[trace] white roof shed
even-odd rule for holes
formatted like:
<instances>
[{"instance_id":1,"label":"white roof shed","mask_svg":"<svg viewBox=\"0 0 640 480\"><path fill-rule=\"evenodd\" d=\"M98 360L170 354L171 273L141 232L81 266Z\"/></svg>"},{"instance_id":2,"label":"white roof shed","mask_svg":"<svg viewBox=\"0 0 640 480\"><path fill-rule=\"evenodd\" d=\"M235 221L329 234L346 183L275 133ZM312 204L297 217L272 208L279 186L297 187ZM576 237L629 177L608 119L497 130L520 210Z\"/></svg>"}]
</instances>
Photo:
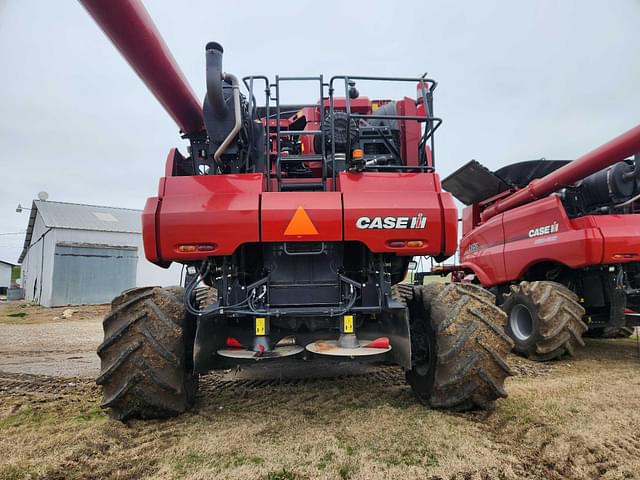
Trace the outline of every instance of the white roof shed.
<instances>
[{"instance_id":1,"label":"white roof shed","mask_svg":"<svg viewBox=\"0 0 640 480\"><path fill-rule=\"evenodd\" d=\"M180 265L175 265L167 271L146 261L142 245L141 224L141 211L137 210L48 201L34 200L32 207L23 250L18 261L22 264L22 282L26 298L45 306L107 303L122 291L136 286L153 285L177 285L180 279Z\"/></svg>"}]
</instances>

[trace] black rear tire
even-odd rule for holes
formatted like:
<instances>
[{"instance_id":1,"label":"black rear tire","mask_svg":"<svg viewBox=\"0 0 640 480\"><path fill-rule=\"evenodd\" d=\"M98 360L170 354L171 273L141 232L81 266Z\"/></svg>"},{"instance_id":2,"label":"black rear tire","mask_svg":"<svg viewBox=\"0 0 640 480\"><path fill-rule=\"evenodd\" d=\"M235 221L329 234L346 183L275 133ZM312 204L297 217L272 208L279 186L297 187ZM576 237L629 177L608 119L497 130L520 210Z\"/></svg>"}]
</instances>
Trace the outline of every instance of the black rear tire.
<instances>
[{"instance_id":1,"label":"black rear tire","mask_svg":"<svg viewBox=\"0 0 640 480\"><path fill-rule=\"evenodd\" d=\"M582 320L585 311L578 301L577 295L562 284L549 281L524 281L517 285L512 285L509 293L503 295L504 302L501 306L508 316L506 332L514 341L514 351L518 354L535 361L547 361L560 358L565 355L573 355L576 349L585 345L582 337L588 327Z\"/></svg>"},{"instance_id":2,"label":"black rear tire","mask_svg":"<svg viewBox=\"0 0 640 480\"><path fill-rule=\"evenodd\" d=\"M134 418L167 418L183 413L192 405L198 385L198 377L193 372L192 357L195 326L186 313L183 303L184 289L177 287L164 288L154 287L145 287L127 290L113 300L111 312L103 320L104 341L98 348L97 352L101 360L101 372L96 381L103 389L102 407L109 409L109 415L118 420Z\"/></svg>"},{"instance_id":3,"label":"black rear tire","mask_svg":"<svg viewBox=\"0 0 640 480\"><path fill-rule=\"evenodd\" d=\"M496 307L494 295L478 286L469 284L453 283L447 284L431 283L423 286L416 286L411 293L395 288L394 297L401 297L409 309L411 326L412 370L406 372L407 381L420 401L432 407L460 411L475 409L493 410L496 400L507 396L504 386L505 378L514 374L505 359L512 347L512 342L504 332L506 317L503 311Z\"/></svg>"}]
</instances>

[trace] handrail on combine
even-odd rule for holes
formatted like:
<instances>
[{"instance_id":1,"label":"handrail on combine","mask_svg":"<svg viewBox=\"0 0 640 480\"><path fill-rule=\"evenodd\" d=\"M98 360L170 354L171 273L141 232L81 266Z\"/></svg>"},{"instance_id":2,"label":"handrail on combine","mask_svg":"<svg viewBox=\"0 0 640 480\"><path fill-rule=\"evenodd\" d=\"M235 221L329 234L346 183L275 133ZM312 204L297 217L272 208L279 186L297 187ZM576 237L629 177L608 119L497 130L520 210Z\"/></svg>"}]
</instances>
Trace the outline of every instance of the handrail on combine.
<instances>
[{"instance_id":1,"label":"handrail on combine","mask_svg":"<svg viewBox=\"0 0 640 480\"><path fill-rule=\"evenodd\" d=\"M418 146L419 152L423 150L426 142L430 140L430 145L432 161L429 163L424 154L419 154L418 158L421 163L424 159L424 165L414 166L393 166L393 170L416 171L422 172L427 171L432 172L435 168L435 152L434 133L442 123L442 118L433 117L431 97L438 84L434 79L427 78L426 74L421 77L391 77L369 76L352 76L338 75L331 77L329 84L330 115L331 121L331 135L335 136L334 120L334 80L344 80L345 91L347 122L347 152L350 151L350 133L351 119L375 119L410 120L427 123ZM351 99L349 93L350 88L354 80L373 81L402 82L414 82L421 85L422 100L424 108L424 115L387 115L383 116L373 114L369 115L355 114L351 113ZM335 155L335 143L332 142L332 153L331 157L334 186L336 182ZM376 166L376 170L386 170L380 166Z\"/></svg>"}]
</instances>

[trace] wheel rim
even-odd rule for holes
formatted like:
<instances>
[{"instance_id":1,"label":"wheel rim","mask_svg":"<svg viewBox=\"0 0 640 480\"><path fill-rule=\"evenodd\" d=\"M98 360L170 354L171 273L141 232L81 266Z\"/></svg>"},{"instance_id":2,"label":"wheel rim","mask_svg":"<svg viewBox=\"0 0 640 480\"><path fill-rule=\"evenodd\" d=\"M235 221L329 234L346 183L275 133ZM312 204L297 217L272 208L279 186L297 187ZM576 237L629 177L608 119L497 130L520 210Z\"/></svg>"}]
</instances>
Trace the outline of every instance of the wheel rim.
<instances>
[{"instance_id":1,"label":"wheel rim","mask_svg":"<svg viewBox=\"0 0 640 480\"><path fill-rule=\"evenodd\" d=\"M533 316L528 308L524 304L519 304L514 306L509 316L509 326L515 338L521 341L526 341L530 339L533 334L534 327Z\"/></svg>"}]
</instances>

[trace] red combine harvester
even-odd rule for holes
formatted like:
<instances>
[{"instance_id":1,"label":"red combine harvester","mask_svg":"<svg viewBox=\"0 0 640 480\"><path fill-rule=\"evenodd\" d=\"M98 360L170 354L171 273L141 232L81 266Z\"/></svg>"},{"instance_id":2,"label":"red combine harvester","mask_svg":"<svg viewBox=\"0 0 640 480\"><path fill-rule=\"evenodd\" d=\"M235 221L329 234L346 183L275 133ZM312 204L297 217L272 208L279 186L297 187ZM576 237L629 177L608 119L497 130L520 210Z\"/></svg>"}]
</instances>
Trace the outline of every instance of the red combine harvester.
<instances>
[{"instance_id":1,"label":"red combine harvester","mask_svg":"<svg viewBox=\"0 0 640 480\"><path fill-rule=\"evenodd\" d=\"M413 255L449 258L457 248L457 211L450 194L442 191L434 166L434 133L442 121L432 115L435 81L427 78L331 77L278 77L250 76L241 80L222 70L222 47L213 41L206 46L206 97L198 103L143 6L135 0L82 0L86 8L177 123L189 145L187 157L171 149L157 195L147 201L142 220L146 259L165 268L175 261L188 267L185 288L136 288L117 297L104 321L105 338L98 350L103 369L96 382L103 386L104 404L115 418L172 416L191 406L200 373L248 362L308 361L313 359L393 362L407 369L407 380L421 401L433 407L454 409L491 408L498 398L506 396L502 383L510 371L504 359L512 344L503 331L506 316L495 304L494 296L476 285L436 284L420 287L401 285ZM418 91L417 99L371 100L359 94L355 82L406 82ZM281 92L294 81L317 85L318 101L303 105L281 105ZM266 98L258 105L256 86Z\"/></svg>"},{"instance_id":2,"label":"red combine harvester","mask_svg":"<svg viewBox=\"0 0 640 480\"><path fill-rule=\"evenodd\" d=\"M548 360L572 353L577 346L584 345L583 334L599 337L629 336L638 323L636 311L640 311L640 204L640 158L627 159L640 151L640 125L573 162L540 160L516 163L492 172L475 161L470 162L443 181L443 188L467 205L462 212L463 236L460 247L460 269L469 281L491 289L508 316L506 331L514 341L516 352L535 360Z\"/></svg>"}]
</instances>

